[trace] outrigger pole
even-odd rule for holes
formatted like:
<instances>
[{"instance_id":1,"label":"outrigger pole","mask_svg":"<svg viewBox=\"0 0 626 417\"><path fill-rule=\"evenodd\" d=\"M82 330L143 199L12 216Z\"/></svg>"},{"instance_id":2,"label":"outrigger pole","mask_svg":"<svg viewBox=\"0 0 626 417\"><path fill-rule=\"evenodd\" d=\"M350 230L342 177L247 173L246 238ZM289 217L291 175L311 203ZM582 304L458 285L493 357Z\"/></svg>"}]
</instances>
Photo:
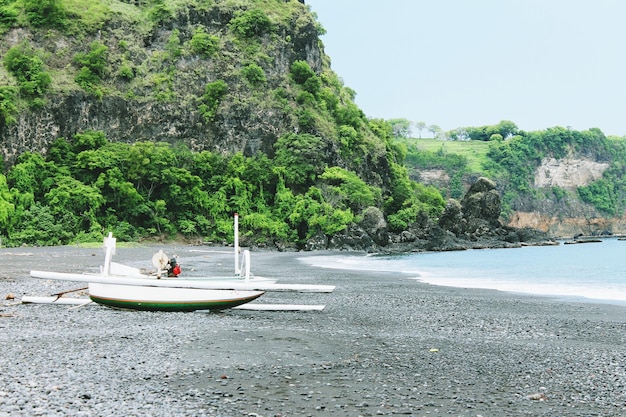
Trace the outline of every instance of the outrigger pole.
<instances>
[{"instance_id":1,"label":"outrigger pole","mask_svg":"<svg viewBox=\"0 0 626 417\"><path fill-rule=\"evenodd\" d=\"M46 271L30 270L30 276L34 278L49 279L68 281L111 284L152 287L186 288L207 289L241 290L252 291L307 292L328 293L333 292L336 286L328 285L292 284L287 284L256 282L252 280L248 282L239 282L236 280L221 280L217 276L215 280L187 280L183 279L179 280L151 280L144 277L132 276L122 276L95 274L66 273Z\"/></svg>"},{"instance_id":2,"label":"outrigger pole","mask_svg":"<svg viewBox=\"0 0 626 417\"><path fill-rule=\"evenodd\" d=\"M240 275L241 273L240 269L239 268L239 243L238 226L238 222L239 218L238 213L234 213L234 257L235 275Z\"/></svg>"}]
</instances>

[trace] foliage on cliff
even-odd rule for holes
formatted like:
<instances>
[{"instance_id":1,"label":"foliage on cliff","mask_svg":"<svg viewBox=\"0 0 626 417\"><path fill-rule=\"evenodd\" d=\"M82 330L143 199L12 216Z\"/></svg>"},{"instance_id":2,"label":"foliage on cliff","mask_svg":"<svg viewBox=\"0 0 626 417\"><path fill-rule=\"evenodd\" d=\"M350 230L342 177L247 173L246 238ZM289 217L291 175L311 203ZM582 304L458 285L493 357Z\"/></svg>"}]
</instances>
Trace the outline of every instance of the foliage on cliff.
<instances>
[{"instance_id":1,"label":"foliage on cliff","mask_svg":"<svg viewBox=\"0 0 626 417\"><path fill-rule=\"evenodd\" d=\"M561 127L555 127L540 131L525 132L508 122L502 122L498 125L463 129L465 140L451 141L429 141L430 147L437 146L436 150L423 148L419 139L401 140L407 147L407 162L411 170L419 175L420 171L438 169L446 172L450 179L441 188L443 193L456 197L462 195L463 187L459 184L470 183L478 175L486 176L496 181L502 200L504 217L516 210L544 212L551 216L579 217L583 218L599 216L611 217L624 215L626 210L626 141L622 138L607 138L600 129L594 128L584 131L577 131ZM568 158L576 158L605 163L609 165L600 178L590 183L571 189L558 186L539 187L534 184L537 170L547 157L562 160ZM459 130L454 130L457 136L449 135L450 139L459 138ZM502 127L507 128L505 137L501 133ZM474 159L470 165L468 154Z\"/></svg>"},{"instance_id":2,"label":"foliage on cliff","mask_svg":"<svg viewBox=\"0 0 626 417\"><path fill-rule=\"evenodd\" d=\"M422 213L435 217L444 209L443 199L437 190L409 180L401 148L394 143L388 122L368 119L354 103L354 94L331 69L318 36L324 32L307 6L296 0L0 0L0 52L4 58L0 70L0 136L5 165L5 176L0 175L0 233L5 244L60 244L98 238L110 230L122 238L135 239L147 236L169 237L179 233L202 240L229 240L232 212L240 212L245 227L256 244L301 245L314 234L332 235L359 221L364 209L380 207L392 230L403 230Z\"/></svg>"}]
</instances>

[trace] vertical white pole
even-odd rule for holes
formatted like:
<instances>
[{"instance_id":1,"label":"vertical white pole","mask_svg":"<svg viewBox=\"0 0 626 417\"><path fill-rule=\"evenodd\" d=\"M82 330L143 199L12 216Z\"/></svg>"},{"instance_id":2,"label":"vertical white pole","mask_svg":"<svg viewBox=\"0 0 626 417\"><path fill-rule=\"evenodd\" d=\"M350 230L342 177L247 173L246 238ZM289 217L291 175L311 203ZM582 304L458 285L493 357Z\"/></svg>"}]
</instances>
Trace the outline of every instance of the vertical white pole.
<instances>
[{"instance_id":1,"label":"vertical white pole","mask_svg":"<svg viewBox=\"0 0 626 417\"><path fill-rule=\"evenodd\" d=\"M245 278L246 282L249 282L250 278L250 254L249 250L245 250L244 252L245 272Z\"/></svg>"},{"instance_id":2,"label":"vertical white pole","mask_svg":"<svg viewBox=\"0 0 626 417\"><path fill-rule=\"evenodd\" d=\"M108 237L104 239L104 246L106 251L105 258L105 262L103 268L103 275L109 275L112 256L115 252L116 243L116 239L112 237L112 233L110 231Z\"/></svg>"},{"instance_id":3,"label":"vertical white pole","mask_svg":"<svg viewBox=\"0 0 626 417\"><path fill-rule=\"evenodd\" d=\"M238 225L238 213L234 213L234 246L235 268L235 275L238 275L240 273L239 268L239 258L238 260L239 252L239 246Z\"/></svg>"}]
</instances>

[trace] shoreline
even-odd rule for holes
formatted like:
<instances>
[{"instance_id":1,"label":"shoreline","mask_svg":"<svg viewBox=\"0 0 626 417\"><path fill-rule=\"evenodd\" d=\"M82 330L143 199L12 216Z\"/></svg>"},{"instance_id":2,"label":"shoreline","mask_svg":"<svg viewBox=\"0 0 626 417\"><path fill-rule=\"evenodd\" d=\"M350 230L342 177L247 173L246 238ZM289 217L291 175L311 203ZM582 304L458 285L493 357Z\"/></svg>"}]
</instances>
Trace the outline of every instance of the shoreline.
<instances>
[{"instance_id":1,"label":"shoreline","mask_svg":"<svg viewBox=\"0 0 626 417\"><path fill-rule=\"evenodd\" d=\"M258 301L327 304L323 312L256 312L228 310L220 313L176 313L119 311L100 306L90 306L72 310L56 305L15 305L4 299L0 307L2 336L0 344L4 386L0 390L0 416L126 416L130 415L173 416L373 416L377 415L542 416L626 415L626 307L609 304L573 303L483 289L464 289L424 284L393 272L355 271L311 267L299 260L301 253L252 252L252 267L256 275L280 277L281 282L328 284L338 285L332 294L273 293L264 295ZM3 259L8 266L0 274L0 294L45 295L68 286L28 277L29 269L67 270L96 268L102 260L100 249L70 248L31 248L32 255L12 255ZM186 245L158 245L118 249L117 262L148 263L155 248L180 257L184 272L231 269L232 253L192 253Z\"/></svg>"},{"instance_id":2,"label":"shoreline","mask_svg":"<svg viewBox=\"0 0 626 417\"><path fill-rule=\"evenodd\" d=\"M560 293L554 292L552 288L536 288L532 286L525 285L523 290L519 286L507 281L497 282L467 279L463 280L451 279L446 275L444 276L425 274L423 270L398 270L384 269L384 265L369 265L365 267L363 262L358 261L361 257L365 260L379 255L356 252L335 252L329 251L320 253L308 253L302 256L303 260L308 266L318 268L326 268L366 273L390 273L403 274L408 278L424 284L463 289L492 290L520 296L528 296L546 298L557 301L597 304L608 304L626 306L626 298L609 298L591 288L583 294L576 293L581 288L567 290ZM307 261L308 257L319 258L319 261ZM506 250L511 249L496 248L490 250ZM428 253L420 253L419 256L428 255ZM390 255L380 254L385 258ZM333 258L340 259L334 262ZM357 259L353 262L351 258ZM440 252L430 252L436 254Z\"/></svg>"}]
</instances>

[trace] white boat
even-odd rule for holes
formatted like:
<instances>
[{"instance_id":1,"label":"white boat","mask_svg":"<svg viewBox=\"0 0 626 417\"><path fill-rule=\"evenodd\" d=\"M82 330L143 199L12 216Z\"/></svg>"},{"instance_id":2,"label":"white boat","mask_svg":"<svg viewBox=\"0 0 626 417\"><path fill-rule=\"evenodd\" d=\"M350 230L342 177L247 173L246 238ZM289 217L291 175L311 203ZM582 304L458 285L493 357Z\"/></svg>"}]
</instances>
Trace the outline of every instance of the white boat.
<instances>
[{"instance_id":1,"label":"white boat","mask_svg":"<svg viewBox=\"0 0 626 417\"><path fill-rule=\"evenodd\" d=\"M161 251L152 258L157 271L155 275L142 274L139 269L110 261L115 252L116 240L111 234L103 240L106 251L105 261L99 274L82 274L32 270L29 274L35 278L82 282L88 282L89 297L93 302L110 307L135 310L170 311L219 310L240 306L258 298L268 291L332 292L335 287L324 285L278 284L272 279L254 277L250 273L249 251L244 251L242 264L244 268L239 269L238 240L238 216L235 216L235 272L233 276L197 278L187 279L165 277L162 272L168 258ZM305 310L319 310L324 306L287 306L284 310L292 310L296 307ZM27 302L44 302L42 297L26 297ZM279 305L273 305L279 310Z\"/></svg>"},{"instance_id":2,"label":"white boat","mask_svg":"<svg viewBox=\"0 0 626 417\"><path fill-rule=\"evenodd\" d=\"M99 304L115 308L154 311L184 311L207 310L220 310L230 308L247 303L263 295L264 291L233 290L219 289L178 288L109 284L89 282L89 296L91 300Z\"/></svg>"}]
</instances>

